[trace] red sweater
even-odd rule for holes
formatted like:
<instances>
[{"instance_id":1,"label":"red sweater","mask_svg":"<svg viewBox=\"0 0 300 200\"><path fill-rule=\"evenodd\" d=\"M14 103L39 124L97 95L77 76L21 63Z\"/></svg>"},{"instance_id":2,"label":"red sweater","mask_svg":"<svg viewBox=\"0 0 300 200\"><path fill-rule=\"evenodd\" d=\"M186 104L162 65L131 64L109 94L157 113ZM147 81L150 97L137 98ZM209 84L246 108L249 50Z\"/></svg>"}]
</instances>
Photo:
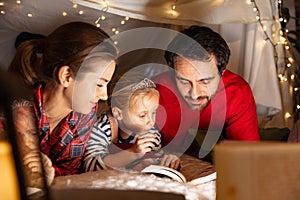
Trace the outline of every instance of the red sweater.
<instances>
[{"instance_id":1,"label":"red sweater","mask_svg":"<svg viewBox=\"0 0 300 200\"><path fill-rule=\"evenodd\" d=\"M160 93L160 103L161 107L158 109L156 123L163 136L164 144L176 145L176 147L182 147L185 140L185 136L188 129L193 128L204 130L208 130L208 133L213 137L218 139L222 131L224 133L226 138L236 140L248 140L257 141L259 140L258 123L256 113L256 104L251 89L246 81L239 76L227 70L225 70L219 85L218 92L205 109L201 111L195 111L190 109L182 98L177 89L172 73L168 72L161 74L154 78L157 88Z\"/></svg>"}]
</instances>

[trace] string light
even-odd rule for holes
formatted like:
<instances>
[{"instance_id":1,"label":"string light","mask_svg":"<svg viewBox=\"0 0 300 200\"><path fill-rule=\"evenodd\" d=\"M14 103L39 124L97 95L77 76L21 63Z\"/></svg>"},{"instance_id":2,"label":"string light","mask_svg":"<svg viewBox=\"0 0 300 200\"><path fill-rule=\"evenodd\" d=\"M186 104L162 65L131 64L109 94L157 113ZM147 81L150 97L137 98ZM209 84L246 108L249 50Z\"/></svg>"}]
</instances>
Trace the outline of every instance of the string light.
<instances>
[{"instance_id":1,"label":"string light","mask_svg":"<svg viewBox=\"0 0 300 200\"><path fill-rule=\"evenodd\" d=\"M284 117L286 120L292 117L292 115L288 112L286 112L284 116Z\"/></svg>"}]
</instances>

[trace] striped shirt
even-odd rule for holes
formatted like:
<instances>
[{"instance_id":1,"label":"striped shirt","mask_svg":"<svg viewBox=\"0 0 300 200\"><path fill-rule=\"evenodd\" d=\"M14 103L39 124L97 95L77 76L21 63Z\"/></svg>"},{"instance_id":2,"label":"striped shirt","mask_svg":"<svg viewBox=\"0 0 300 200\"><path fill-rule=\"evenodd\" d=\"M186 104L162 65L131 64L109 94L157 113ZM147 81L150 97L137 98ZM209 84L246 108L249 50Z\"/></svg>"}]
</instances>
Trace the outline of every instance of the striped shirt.
<instances>
[{"instance_id":1,"label":"striped shirt","mask_svg":"<svg viewBox=\"0 0 300 200\"><path fill-rule=\"evenodd\" d=\"M111 153L110 150L110 146L112 143L112 139L111 126L108 115L104 112L96 121L93 126L90 137L87 143L84 158L84 169L87 173L87 171L94 171L106 169L105 163L103 161L104 158ZM151 131L154 135L155 133L159 141L157 145L156 143L154 151L158 151L161 147L161 135L156 128L152 128ZM133 143L136 136L133 132L126 141L118 137L117 143Z\"/></svg>"}]
</instances>

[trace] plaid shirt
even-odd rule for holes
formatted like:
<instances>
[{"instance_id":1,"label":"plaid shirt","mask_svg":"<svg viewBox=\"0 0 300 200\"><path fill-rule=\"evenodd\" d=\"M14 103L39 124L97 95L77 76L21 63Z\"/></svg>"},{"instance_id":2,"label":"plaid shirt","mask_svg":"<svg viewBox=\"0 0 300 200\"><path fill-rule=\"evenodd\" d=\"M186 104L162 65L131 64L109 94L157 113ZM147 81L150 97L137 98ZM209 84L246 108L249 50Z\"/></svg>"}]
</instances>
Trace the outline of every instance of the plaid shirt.
<instances>
[{"instance_id":1,"label":"plaid shirt","mask_svg":"<svg viewBox=\"0 0 300 200\"><path fill-rule=\"evenodd\" d=\"M97 105L96 103L89 114L82 114L75 112L70 112L56 127L51 134L52 137L50 142L50 129L49 124L48 117L45 112L45 108L43 102L42 90L42 86L39 86L36 91L36 101L34 105L35 110L38 122L38 126L40 133L41 149L51 160L55 169L55 176L74 174L82 172L82 164L85 147L90 135L90 131L92 126L94 122L97 109Z\"/></svg>"}]
</instances>

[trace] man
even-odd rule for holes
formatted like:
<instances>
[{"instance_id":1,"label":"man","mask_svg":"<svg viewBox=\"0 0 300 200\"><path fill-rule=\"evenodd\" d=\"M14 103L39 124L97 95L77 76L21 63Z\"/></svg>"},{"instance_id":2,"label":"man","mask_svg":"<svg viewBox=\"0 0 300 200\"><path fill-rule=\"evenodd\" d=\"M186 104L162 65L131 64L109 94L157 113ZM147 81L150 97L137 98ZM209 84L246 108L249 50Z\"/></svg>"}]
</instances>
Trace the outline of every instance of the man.
<instances>
[{"instance_id":1,"label":"man","mask_svg":"<svg viewBox=\"0 0 300 200\"><path fill-rule=\"evenodd\" d=\"M157 116L157 124L161 131L164 140L164 144L177 151L184 151L191 147L192 142L187 131L193 129L207 131L202 148L207 148L202 152L192 152L193 155L198 155L199 158L204 156L212 149L214 144L221 138L237 140L259 141L258 125L256 113L256 107L252 92L247 82L237 75L226 69L230 55L230 50L224 39L217 33L207 27L193 26L184 30L171 41L165 54L165 58L169 66L174 69L157 76L154 80L160 93L160 103L161 107L158 111Z\"/></svg>"}]
</instances>

